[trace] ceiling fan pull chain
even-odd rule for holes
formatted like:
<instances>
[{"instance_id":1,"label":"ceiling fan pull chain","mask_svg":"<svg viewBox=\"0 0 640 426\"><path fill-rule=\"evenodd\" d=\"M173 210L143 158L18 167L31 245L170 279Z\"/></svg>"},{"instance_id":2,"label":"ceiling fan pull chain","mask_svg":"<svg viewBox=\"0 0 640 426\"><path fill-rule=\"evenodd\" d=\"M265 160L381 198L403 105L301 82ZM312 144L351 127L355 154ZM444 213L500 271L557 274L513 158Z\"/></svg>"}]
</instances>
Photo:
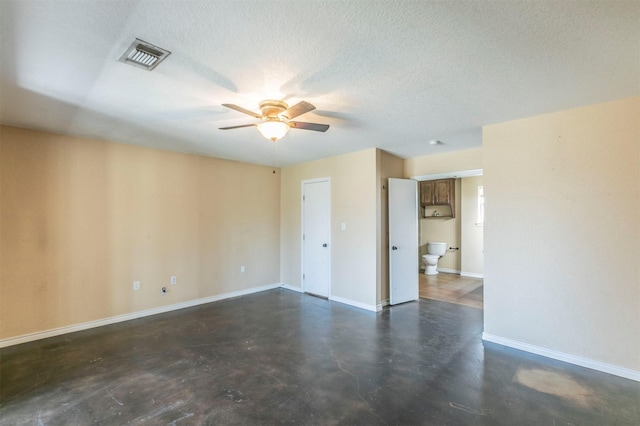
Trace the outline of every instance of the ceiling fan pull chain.
<instances>
[{"instance_id":1,"label":"ceiling fan pull chain","mask_svg":"<svg viewBox=\"0 0 640 426\"><path fill-rule=\"evenodd\" d=\"M276 148L276 143L274 141L272 149L272 160L273 174L276 174L275 167Z\"/></svg>"}]
</instances>

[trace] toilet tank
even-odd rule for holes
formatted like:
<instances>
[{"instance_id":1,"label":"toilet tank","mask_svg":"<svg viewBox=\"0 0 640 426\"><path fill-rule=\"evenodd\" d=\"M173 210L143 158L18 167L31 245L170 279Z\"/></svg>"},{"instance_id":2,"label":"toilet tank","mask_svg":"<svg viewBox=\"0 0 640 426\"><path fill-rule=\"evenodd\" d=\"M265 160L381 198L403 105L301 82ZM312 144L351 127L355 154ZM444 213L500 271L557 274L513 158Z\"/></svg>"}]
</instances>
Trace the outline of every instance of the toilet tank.
<instances>
[{"instance_id":1,"label":"toilet tank","mask_svg":"<svg viewBox=\"0 0 640 426\"><path fill-rule=\"evenodd\" d=\"M446 252L447 247L447 243L445 242L427 242L427 253L435 255L444 256Z\"/></svg>"}]
</instances>

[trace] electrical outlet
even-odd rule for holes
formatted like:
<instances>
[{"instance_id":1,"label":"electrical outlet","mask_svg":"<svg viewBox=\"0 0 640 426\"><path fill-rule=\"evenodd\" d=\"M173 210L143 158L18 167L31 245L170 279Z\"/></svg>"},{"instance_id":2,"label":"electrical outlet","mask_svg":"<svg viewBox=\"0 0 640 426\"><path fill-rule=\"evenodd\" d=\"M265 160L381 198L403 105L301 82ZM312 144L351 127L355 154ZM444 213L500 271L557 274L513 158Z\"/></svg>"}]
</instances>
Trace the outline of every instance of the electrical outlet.
<instances>
[{"instance_id":1,"label":"electrical outlet","mask_svg":"<svg viewBox=\"0 0 640 426\"><path fill-rule=\"evenodd\" d=\"M136 291L140 290L140 281L134 281L133 284L133 290Z\"/></svg>"},{"instance_id":2,"label":"electrical outlet","mask_svg":"<svg viewBox=\"0 0 640 426\"><path fill-rule=\"evenodd\" d=\"M177 284L177 277L175 276L171 276L170 281L171 284L173 285Z\"/></svg>"},{"instance_id":3,"label":"electrical outlet","mask_svg":"<svg viewBox=\"0 0 640 426\"><path fill-rule=\"evenodd\" d=\"M243 273L246 271L245 267L244 265L240 267L240 272Z\"/></svg>"},{"instance_id":4,"label":"electrical outlet","mask_svg":"<svg viewBox=\"0 0 640 426\"><path fill-rule=\"evenodd\" d=\"M166 295L167 293L167 289L166 287L162 287L161 289L161 293L162 295Z\"/></svg>"}]
</instances>

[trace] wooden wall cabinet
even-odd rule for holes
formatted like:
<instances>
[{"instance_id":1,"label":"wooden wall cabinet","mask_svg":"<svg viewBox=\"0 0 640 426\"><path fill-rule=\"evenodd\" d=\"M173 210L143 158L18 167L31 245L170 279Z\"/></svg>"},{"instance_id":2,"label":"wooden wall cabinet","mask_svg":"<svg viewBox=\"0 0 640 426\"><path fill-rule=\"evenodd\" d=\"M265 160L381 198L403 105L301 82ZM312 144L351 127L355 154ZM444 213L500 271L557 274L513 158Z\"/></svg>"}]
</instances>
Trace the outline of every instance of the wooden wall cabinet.
<instances>
[{"instance_id":1,"label":"wooden wall cabinet","mask_svg":"<svg viewBox=\"0 0 640 426\"><path fill-rule=\"evenodd\" d=\"M436 217L444 217L455 218L455 180L453 177L448 179L443 179L420 182L420 199L423 212L423 217L427 218ZM430 206L449 206L450 210L450 215L433 216L427 215L425 207L429 207Z\"/></svg>"}]
</instances>

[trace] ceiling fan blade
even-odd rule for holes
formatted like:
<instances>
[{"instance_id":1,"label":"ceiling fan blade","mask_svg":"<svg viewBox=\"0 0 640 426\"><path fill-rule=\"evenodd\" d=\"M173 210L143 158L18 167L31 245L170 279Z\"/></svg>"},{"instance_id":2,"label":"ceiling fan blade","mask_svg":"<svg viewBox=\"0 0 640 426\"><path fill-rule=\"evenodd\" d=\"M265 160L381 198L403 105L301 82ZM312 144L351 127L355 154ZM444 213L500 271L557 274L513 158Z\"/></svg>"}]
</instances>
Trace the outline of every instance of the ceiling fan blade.
<instances>
[{"instance_id":1,"label":"ceiling fan blade","mask_svg":"<svg viewBox=\"0 0 640 426\"><path fill-rule=\"evenodd\" d=\"M289 120L303 114L316 109L316 107L308 102L304 101L300 102L279 114L279 116L283 117Z\"/></svg>"},{"instance_id":2,"label":"ceiling fan blade","mask_svg":"<svg viewBox=\"0 0 640 426\"><path fill-rule=\"evenodd\" d=\"M312 123L292 121L288 123L292 126L291 127L300 129L317 131L324 132L328 130L330 126L325 124Z\"/></svg>"},{"instance_id":3,"label":"ceiling fan blade","mask_svg":"<svg viewBox=\"0 0 640 426\"><path fill-rule=\"evenodd\" d=\"M221 130L225 130L241 128L250 127L256 126L256 124L247 124L243 125L240 125L227 127L219 128Z\"/></svg>"},{"instance_id":4,"label":"ceiling fan blade","mask_svg":"<svg viewBox=\"0 0 640 426\"><path fill-rule=\"evenodd\" d=\"M237 111L251 116L257 118L262 118L262 116L254 112L241 107L233 104L222 104L223 106Z\"/></svg>"}]
</instances>

